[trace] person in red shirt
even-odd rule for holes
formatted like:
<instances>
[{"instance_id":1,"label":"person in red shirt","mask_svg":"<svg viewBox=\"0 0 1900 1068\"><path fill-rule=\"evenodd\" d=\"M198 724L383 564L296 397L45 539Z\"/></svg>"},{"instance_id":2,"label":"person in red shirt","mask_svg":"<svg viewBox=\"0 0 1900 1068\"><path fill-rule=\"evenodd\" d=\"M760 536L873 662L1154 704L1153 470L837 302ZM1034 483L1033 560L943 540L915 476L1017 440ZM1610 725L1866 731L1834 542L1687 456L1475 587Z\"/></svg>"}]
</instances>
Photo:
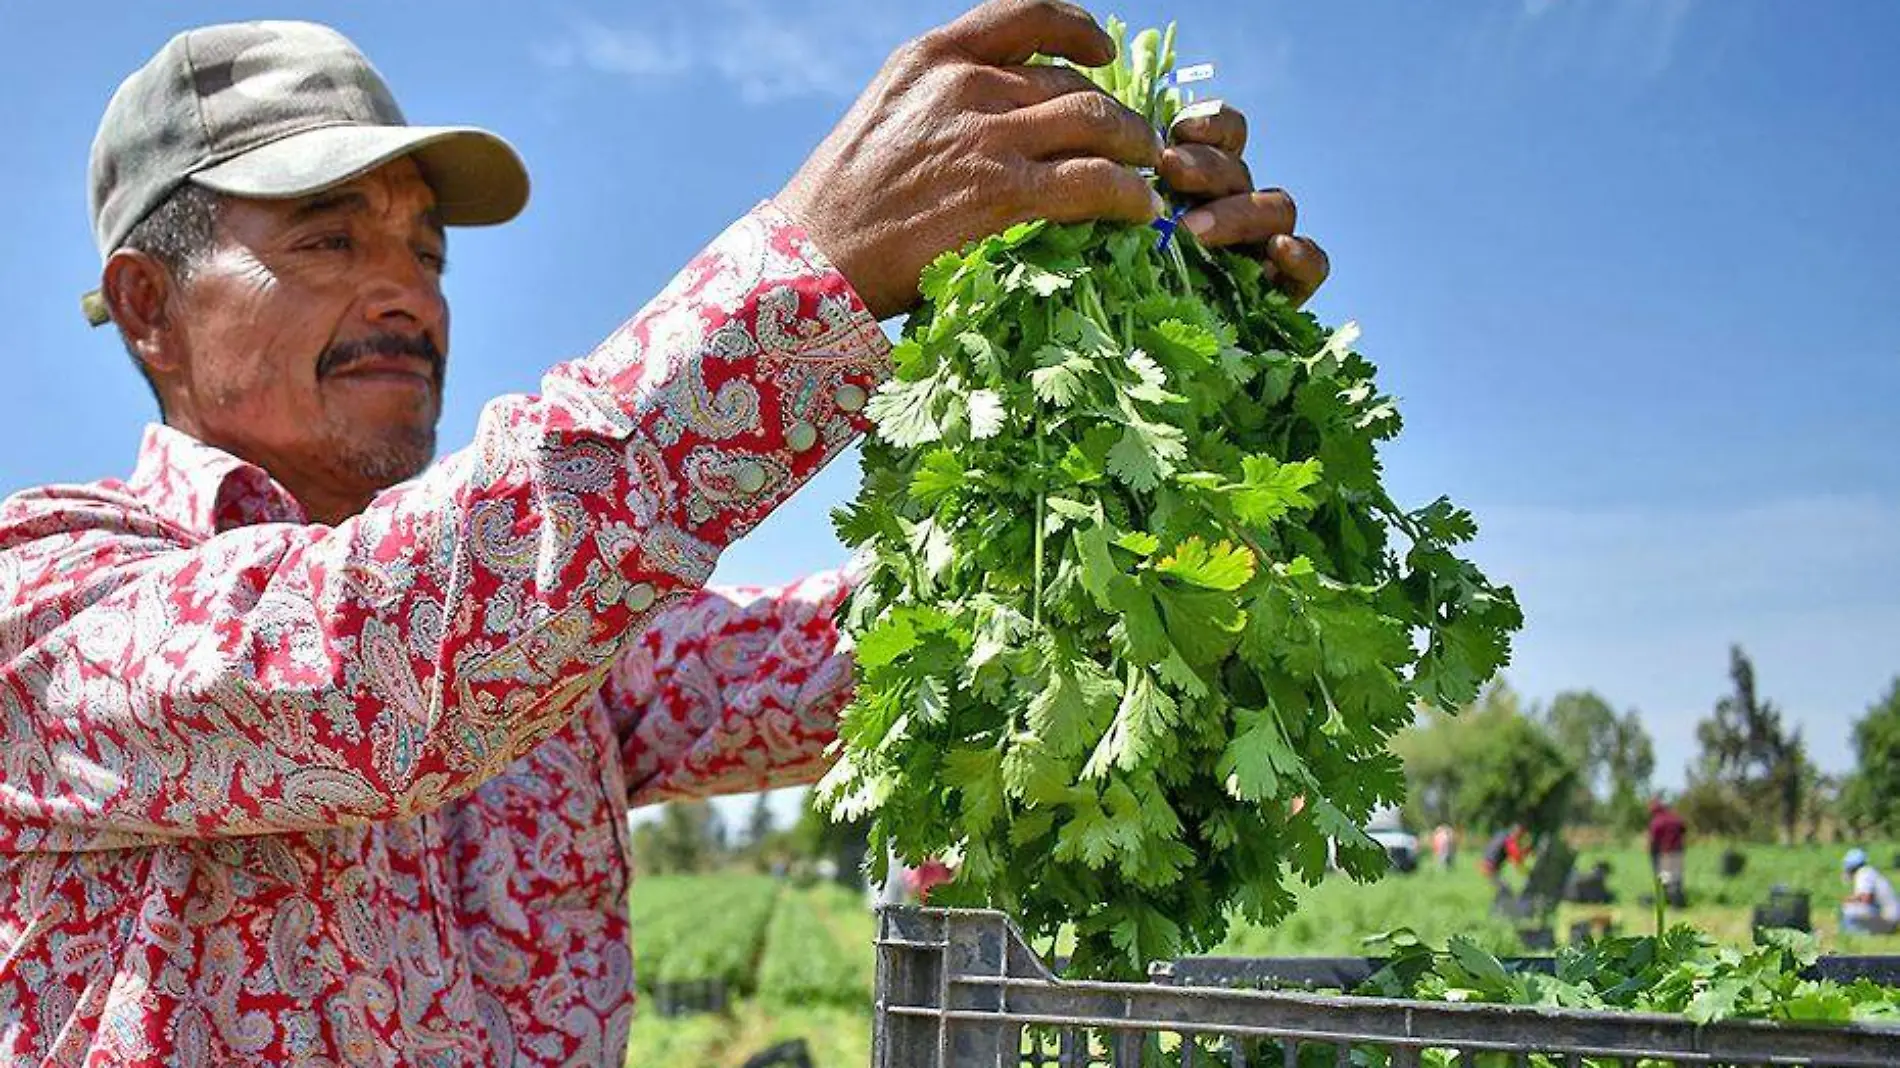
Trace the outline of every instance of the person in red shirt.
<instances>
[{"instance_id":1,"label":"person in red shirt","mask_svg":"<svg viewBox=\"0 0 1900 1068\"><path fill-rule=\"evenodd\" d=\"M1510 828L1495 835L1488 843L1480 858L1480 871L1493 886L1497 894L1506 895L1513 893L1504 875L1504 868L1507 863L1515 866L1522 870L1528 851L1525 839L1525 829L1522 824L1515 824Z\"/></svg>"},{"instance_id":2,"label":"person in red shirt","mask_svg":"<svg viewBox=\"0 0 1900 1068\"><path fill-rule=\"evenodd\" d=\"M928 904L931 892L937 887L950 882L954 877L954 870L942 859L933 857L909 872L907 878L912 896L920 904Z\"/></svg>"},{"instance_id":3,"label":"person in red shirt","mask_svg":"<svg viewBox=\"0 0 1900 1068\"><path fill-rule=\"evenodd\" d=\"M672 283L588 356L548 367L537 394L494 399L467 447L432 464L450 341L443 273L449 227L505 222L526 204L527 170L506 141L471 127L410 127L368 59L336 31L306 23L240 23L179 34L113 95L94 143L90 202L102 280L88 313L113 324L161 407L130 478L27 490L0 503L0 1064L68 1065L621 1065L633 1006L627 813L630 804L808 781L819 775L853 671L831 620L852 578L827 572L779 590L718 590L706 584L722 549L751 530L864 431L867 396L892 370L880 320L915 305L921 268L939 254L1025 218L1151 220L1156 202L1139 166L1200 203L1182 222L1207 243L1253 249L1296 300L1325 277L1324 253L1294 234L1287 194L1256 190L1241 158L1245 121L1232 108L1206 107L1171 130L1172 145L1071 71L1025 63L1036 52L1100 65L1113 43L1079 8L1029 0L994 0L903 48L790 182L708 245Z\"/></svg>"},{"instance_id":4,"label":"person in red shirt","mask_svg":"<svg viewBox=\"0 0 1900 1068\"><path fill-rule=\"evenodd\" d=\"M1652 797L1649 803L1650 820L1648 828L1649 850L1655 875L1661 881L1666 895L1672 900L1680 900L1684 891L1684 868L1686 845L1686 823L1676 811L1659 797Z\"/></svg>"}]
</instances>

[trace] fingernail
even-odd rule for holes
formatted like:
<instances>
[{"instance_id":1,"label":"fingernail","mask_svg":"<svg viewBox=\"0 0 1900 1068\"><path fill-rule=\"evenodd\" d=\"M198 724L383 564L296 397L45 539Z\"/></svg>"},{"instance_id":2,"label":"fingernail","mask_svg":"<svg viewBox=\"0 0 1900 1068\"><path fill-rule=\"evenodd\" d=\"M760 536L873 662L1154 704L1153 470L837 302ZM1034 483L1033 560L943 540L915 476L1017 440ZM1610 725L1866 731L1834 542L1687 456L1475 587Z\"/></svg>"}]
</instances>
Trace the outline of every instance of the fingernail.
<instances>
[{"instance_id":1,"label":"fingernail","mask_svg":"<svg viewBox=\"0 0 1900 1068\"><path fill-rule=\"evenodd\" d=\"M1213 228L1215 221L1211 213L1203 209L1196 209L1187 213L1181 224L1198 237L1202 237Z\"/></svg>"},{"instance_id":2,"label":"fingernail","mask_svg":"<svg viewBox=\"0 0 1900 1068\"><path fill-rule=\"evenodd\" d=\"M1160 219L1168 217L1170 213L1166 203L1159 193L1151 190L1151 206L1154 218Z\"/></svg>"}]
</instances>

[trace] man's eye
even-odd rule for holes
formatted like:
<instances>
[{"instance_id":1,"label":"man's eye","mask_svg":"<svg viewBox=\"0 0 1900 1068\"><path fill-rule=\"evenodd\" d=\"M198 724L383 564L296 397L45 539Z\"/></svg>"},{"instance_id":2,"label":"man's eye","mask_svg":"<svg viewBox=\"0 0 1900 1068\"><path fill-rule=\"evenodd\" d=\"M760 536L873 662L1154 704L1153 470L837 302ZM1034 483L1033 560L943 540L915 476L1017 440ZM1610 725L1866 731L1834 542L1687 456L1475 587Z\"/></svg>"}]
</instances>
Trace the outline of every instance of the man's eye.
<instances>
[{"instance_id":1,"label":"man's eye","mask_svg":"<svg viewBox=\"0 0 1900 1068\"><path fill-rule=\"evenodd\" d=\"M353 246L352 240L348 234L330 234L315 239L309 243L307 247L315 250L336 251L349 251Z\"/></svg>"},{"instance_id":2,"label":"man's eye","mask_svg":"<svg viewBox=\"0 0 1900 1068\"><path fill-rule=\"evenodd\" d=\"M445 272L447 268L447 261L444 254L425 249L419 249L416 254L419 261L428 266L437 273Z\"/></svg>"}]
</instances>

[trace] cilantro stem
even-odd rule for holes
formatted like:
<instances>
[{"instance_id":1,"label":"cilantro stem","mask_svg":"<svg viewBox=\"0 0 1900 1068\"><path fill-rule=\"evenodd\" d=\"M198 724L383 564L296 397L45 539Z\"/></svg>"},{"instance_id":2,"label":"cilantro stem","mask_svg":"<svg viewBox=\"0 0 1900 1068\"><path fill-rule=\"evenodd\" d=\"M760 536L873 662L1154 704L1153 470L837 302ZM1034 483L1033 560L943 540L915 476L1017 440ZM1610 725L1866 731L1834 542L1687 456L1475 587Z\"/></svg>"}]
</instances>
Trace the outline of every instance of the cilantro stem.
<instances>
[{"instance_id":1,"label":"cilantro stem","mask_svg":"<svg viewBox=\"0 0 1900 1068\"><path fill-rule=\"evenodd\" d=\"M1032 615L1035 626L1040 630L1044 585L1044 541L1045 535L1047 490L1045 485L1038 485L1034 534L1034 598L1032 602ZM1038 403L1033 433L1036 447L1038 474L1046 470L1041 405Z\"/></svg>"},{"instance_id":2,"label":"cilantro stem","mask_svg":"<svg viewBox=\"0 0 1900 1068\"><path fill-rule=\"evenodd\" d=\"M1115 320L1107 311L1092 279L1085 277L1080 281L1078 286L1084 307L1082 312L1106 333L1114 332L1117 324Z\"/></svg>"},{"instance_id":3,"label":"cilantro stem","mask_svg":"<svg viewBox=\"0 0 1900 1068\"><path fill-rule=\"evenodd\" d=\"M1183 293L1191 293L1195 291L1182 248L1182 235L1176 234L1176 240L1169 242L1167 250L1168 257Z\"/></svg>"},{"instance_id":4,"label":"cilantro stem","mask_svg":"<svg viewBox=\"0 0 1900 1068\"><path fill-rule=\"evenodd\" d=\"M1044 412L1044 406L1039 398L1035 400L1034 421L1032 432L1036 450L1038 490L1033 540L1034 546L1034 598L1032 602L1032 621L1040 633L1042 606L1044 595L1044 572L1045 534L1047 499ZM1045 306L1044 338L1052 338L1055 333L1055 321L1053 308Z\"/></svg>"},{"instance_id":5,"label":"cilantro stem","mask_svg":"<svg viewBox=\"0 0 1900 1068\"><path fill-rule=\"evenodd\" d=\"M1257 568L1265 569L1271 560L1264 548L1243 525L1230 525L1227 529L1235 535L1254 554Z\"/></svg>"}]
</instances>

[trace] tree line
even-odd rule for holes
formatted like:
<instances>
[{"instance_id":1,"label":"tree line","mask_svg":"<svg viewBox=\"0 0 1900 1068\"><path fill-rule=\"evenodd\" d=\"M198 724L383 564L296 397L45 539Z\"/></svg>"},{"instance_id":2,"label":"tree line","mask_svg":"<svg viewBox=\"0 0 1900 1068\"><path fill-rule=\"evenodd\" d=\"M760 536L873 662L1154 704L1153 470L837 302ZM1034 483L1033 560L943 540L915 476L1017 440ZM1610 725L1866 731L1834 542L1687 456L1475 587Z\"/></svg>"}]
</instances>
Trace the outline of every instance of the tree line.
<instances>
[{"instance_id":1,"label":"tree line","mask_svg":"<svg viewBox=\"0 0 1900 1068\"><path fill-rule=\"evenodd\" d=\"M714 806L705 800L677 800L660 805L656 818L640 822L631 831L635 870L640 874L693 874L737 868L804 879L825 878L856 886L868 844L867 823L834 824L807 803L788 826L780 826L765 794L755 796L742 827L731 827Z\"/></svg>"},{"instance_id":2,"label":"tree line","mask_svg":"<svg viewBox=\"0 0 1900 1068\"><path fill-rule=\"evenodd\" d=\"M1646 824L1656 762L1653 741L1636 709L1620 712L1595 691L1564 691L1545 705L1529 705L1501 680L1457 716L1431 714L1394 741L1408 777L1407 822L1421 828L1443 824L1484 831L1521 824L1540 832L1578 824L1631 833ZM1760 692L1753 663L1739 646L1730 649L1729 687L1695 728L1698 751L1687 769L1687 786L1670 800L1698 834L1789 842L1870 834L1900 835L1900 677L1853 725L1857 770L1841 778L1824 774L1812 762L1802 730L1787 723L1780 708Z\"/></svg>"}]
</instances>

